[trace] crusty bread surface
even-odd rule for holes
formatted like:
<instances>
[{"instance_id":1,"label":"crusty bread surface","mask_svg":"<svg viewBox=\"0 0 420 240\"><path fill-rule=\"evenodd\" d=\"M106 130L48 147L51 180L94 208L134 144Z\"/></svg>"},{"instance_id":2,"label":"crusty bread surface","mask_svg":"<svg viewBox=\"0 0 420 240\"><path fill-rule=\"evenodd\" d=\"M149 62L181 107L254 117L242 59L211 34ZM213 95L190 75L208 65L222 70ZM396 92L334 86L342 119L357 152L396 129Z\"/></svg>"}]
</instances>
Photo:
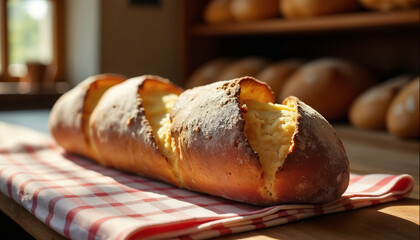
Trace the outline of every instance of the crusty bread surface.
<instances>
[{"instance_id":1,"label":"crusty bread surface","mask_svg":"<svg viewBox=\"0 0 420 240\"><path fill-rule=\"evenodd\" d=\"M95 151L92 149L90 141L88 137L88 124L91 113L104 92L112 86L122 82L126 79L124 76L116 74L99 74L88 78L66 93L57 101L51 111L49 118L50 131L55 140L68 151L87 156L92 158L96 158Z\"/></svg>"},{"instance_id":2,"label":"crusty bread surface","mask_svg":"<svg viewBox=\"0 0 420 240\"><path fill-rule=\"evenodd\" d=\"M222 81L184 91L166 79L151 74L127 80L111 87L102 95L89 116L88 131L85 136L89 141L94 154L75 152L89 157L101 164L120 169L167 182L177 186L238 201L259 205L270 205L282 203L324 203L337 199L346 189L349 179L349 165L343 145L326 119L310 107L295 97L288 97L280 104L274 104L275 97L268 85L251 77L245 77L232 80ZM79 101L79 99L64 98L60 101ZM57 121L51 121L52 129L56 128ZM74 152L72 148L62 145L67 151Z\"/></svg>"}]
</instances>

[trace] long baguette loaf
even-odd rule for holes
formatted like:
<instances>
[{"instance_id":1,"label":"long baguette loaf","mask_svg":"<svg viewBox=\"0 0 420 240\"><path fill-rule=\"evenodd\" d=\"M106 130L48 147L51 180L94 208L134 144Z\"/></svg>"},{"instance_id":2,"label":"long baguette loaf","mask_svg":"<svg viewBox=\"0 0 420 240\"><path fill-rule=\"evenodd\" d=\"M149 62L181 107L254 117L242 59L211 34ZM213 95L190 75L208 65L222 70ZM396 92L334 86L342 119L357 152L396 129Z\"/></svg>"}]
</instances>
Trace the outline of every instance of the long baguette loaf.
<instances>
[{"instance_id":1,"label":"long baguette loaf","mask_svg":"<svg viewBox=\"0 0 420 240\"><path fill-rule=\"evenodd\" d=\"M349 165L343 145L336 135L331 125L318 113L295 97L288 97L280 104L274 104L274 95L267 85L250 77L218 82L208 85L191 89L184 92L167 80L154 76L144 76L127 80L110 88L95 106L89 118L89 128L86 136L94 154L86 153L69 148L67 144L57 140L66 149L89 157L101 164L137 173L141 175L165 181L177 186L226 198L259 205L269 205L281 203L325 203L338 198L346 190L349 179ZM58 104L51 112L51 127L54 138L61 130L62 124L57 126L56 115L65 113L64 104ZM67 137L69 143L77 140ZM63 96L63 99L75 100Z\"/></svg>"}]
</instances>

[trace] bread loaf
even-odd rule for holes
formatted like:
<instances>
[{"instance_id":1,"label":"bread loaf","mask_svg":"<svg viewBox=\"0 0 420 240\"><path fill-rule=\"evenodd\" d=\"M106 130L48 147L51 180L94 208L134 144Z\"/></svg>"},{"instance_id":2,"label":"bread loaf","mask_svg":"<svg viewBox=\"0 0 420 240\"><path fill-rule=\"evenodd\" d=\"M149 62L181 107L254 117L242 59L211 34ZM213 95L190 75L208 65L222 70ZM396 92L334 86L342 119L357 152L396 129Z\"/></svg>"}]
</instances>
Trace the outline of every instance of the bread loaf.
<instances>
[{"instance_id":1,"label":"bread loaf","mask_svg":"<svg viewBox=\"0 0 420 240\"><path fill-rule=\"evenodd\" d=\"M278 5L278 0L232 0L231 5L231 11L233 16L236 21L242 22L249 21L253 21L275 17L280 15L277 7Z\"/></svg>"},{"instance_id":2,"label":"bread loaf","mask_svg":"<svg viewBox=\"0 0 420 240\"><path fill-rule=\"evenodd\" d=\"M307 18L312 17L329 14L339 13L351 11L357 9L359 6L358 0L333 0L335 1L327 0L279 0L279 9L282 15L286 18L294 19L301 18Z\"/></svg>"},{"instance_id":3,"label":"bread loaf","mask_svg":"<svg viewBox=\"0 0 420 240\"><path fill-rule=\"evenodd\" d=\"M335 58L320 58L305 64L292 74L285 84L281 92L279 100L291 95L294 95L315 109L328 120L341 120L347 118L348 111L351 104L356 97L374 83L374 80L370 73L362 67L349 61Z\"/></svg>"},{"instance_id":4,"label":"bread loaf","mask_svg":"<svg viewBox=\"0 0 420 240\"><path fill-rule=\"evenodd\" d=\"M410 77L409 75L402 75L391 79L369 89L355 99L351 106L349 113L349 119L352 124L353 125L359 128L368 129L385 129L386 123L386 115L389 107L391 103L395 96L404 85L409 81Z\"/></svg>"},{"instance_id":5,"label":"bread loaf","mask_svg":"<svg viewBox=\"0 0 420 240\"><path fill-rule=\"evenodd\" d=\"M223 70L226 66L232 62L232 59L228 58L218 58L208 62L201 66L192 73L190 77L189 77L185 86L186 88L190 88L194 87L208 84L213 82L217 80L218 76Z\"/></svg>"},{"instance_id":6,"label":"bread loaf","mask_svg":"<svg viewBox=\"0 0 420 240\"><path fill-rule=\"evenodd\" d=\"M361 4L365 7L369 9L380 11L388 11L398 9L406 9L413 8L419 6L419 1L417 0L360 0Z\"/></svg>"},{"instance_id":7,"label":"bread loaf","mask_svg":"<svg viewBox=\"0 0 420 240\"><path fill-rule=\"evenodd\" d=\"M276 96L279 95L282 88L286 82L289 76L294 72L303 64L303 60L295 59L291 59L289 60L285 60L281 61L271 64L265 68L259 73L256 76L257 79L266 83L270 86Z\"/></svg>"},{"instance_id":8,"label":"bread loaf","mask_svg":"<svg viewBox=\"0 0 420 240\"><path fill-rule=\"evenodd\" d=\"M314 110L294 97L288 97L280 104L273 104L274 95L266 84L249 77L219 82L183 91L166 80L155 76L143 76L127 80L109 89L98 102L89 119L89 131L88 136L96 153L92 159L104 165L122 169L171 183L177 186L226 198L259 205L269 205L281 203L325 203L338 198L346 189L349 179L349 166L344 148L330 124ZM60 130L55 121L50 121L53 129ZM60 111L58 106L53 109L52 115L57 115Z\"/></svg>"},{"instance_id":9,"label":"bread loaf","mask_svg":"<svg viewBox=\"0 0 420 240\"><path fill-rule=\"evenodd\" d=\"M203 16L205 22L212 24L221 24L230 22L234 21L234 20L230 7L232 0L212 0L205 6Z\"/></svg>"},{"instance_id":10,"label":"bread loaf","mask_svg":"<svg viewBox=\"0 0 420 240\"><path fill-rule=\"evenodd\" d=\"M234 61L226 66L218 75L217 80L228 80L245 76L249 76L254 77L260 72L267 66L270 64L269 60L263 57L255 56L248 56Z\"/></svg>"},{"instance_id":11,"label":"bread loaf","mask_svg":"<svg viewBox=\"0 0 420 240\"><path fill-rule=\"evenodd\" d=\"M405 138L419 138L419 124L420 126L419 117L419 87L420 81L418 76L408 84L396 95L391 104L387 113L386 123L388 131L392 134L398 137Z\"/></svg>"},{"instance_id":12,"label":"bread loaf","mask_svg":"<svg viewBox=\"0 0 420 240\"><path fill-rule=\"evenodd\" d=\"M89 137L89 122L90 116L100 98L106 90L113 86L122 82L126 79L124 76L115 74L102 74L90 77L83 81L74 88L65 94L57 101L52 109L49 120L50 131L56 142L70 152L80 154L97 160L96 152L92 149Z\"/></svg>"}]
</instances>

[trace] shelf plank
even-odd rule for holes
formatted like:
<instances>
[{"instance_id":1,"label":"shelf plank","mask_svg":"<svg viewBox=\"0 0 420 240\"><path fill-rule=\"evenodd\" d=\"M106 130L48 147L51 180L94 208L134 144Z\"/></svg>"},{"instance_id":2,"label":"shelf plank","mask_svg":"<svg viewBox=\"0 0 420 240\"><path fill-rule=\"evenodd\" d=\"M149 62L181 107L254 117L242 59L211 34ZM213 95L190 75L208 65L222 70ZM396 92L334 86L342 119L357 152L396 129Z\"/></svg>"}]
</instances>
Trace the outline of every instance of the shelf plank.
<instances>
[{"instance_id":1,"label":"shelf plank","mask_svg":"<svg viewBox=\"0 0 420 240\"><path fill-rule=\"evenodd\" d=\"M388 28L400 26L419 26L419 9L406 10L387 12L359 12L324 16L315 18L290 20L281 18L272 19L243 23L232 23L220 25L200 24L192 24L189 29L190 34L198 36L217 36L240 35L246 35L271 34L275 33L279 34L296 33L341 30L379 28Z\"/></svg>"}]
</instances>

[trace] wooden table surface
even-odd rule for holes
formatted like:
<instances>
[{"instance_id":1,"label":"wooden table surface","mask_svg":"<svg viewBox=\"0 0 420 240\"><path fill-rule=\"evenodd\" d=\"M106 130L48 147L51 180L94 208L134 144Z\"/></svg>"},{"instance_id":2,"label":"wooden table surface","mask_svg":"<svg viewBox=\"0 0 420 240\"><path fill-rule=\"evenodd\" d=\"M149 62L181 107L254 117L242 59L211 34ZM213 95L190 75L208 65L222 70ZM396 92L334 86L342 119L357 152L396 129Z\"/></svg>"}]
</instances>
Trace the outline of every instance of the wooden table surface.
<instances>
[{"instance_id":1,"label":"wooden table surface","mask_svg":"<svg viewBox=\"0 0 420 240\"><path fill-rule=\"evenodd\" d=\"M419 239L419 141L403 141L390 136L384 132L373 132L359 131L345 125L336 125L336 129L338 134L342 139L348 155L352 172L361 174L378 173L400 174L405 173L412 175L415 180L415 187L408 199L345 212L316 217L266 229L227 236L221 239L255 239L259 240L276 239ZM0 209L29 233L37 239L65 239L60 235L45 225L13 200L0 193Z\"/></svg>"},{"instance_id":2,"label":"wooden table surface","mask_svg":"<svg viewBox=\"0 0 420 240\"><path fill-rule=\"evenodd\" d=\"M254 231L236 234L221 238L226 240L241 239L254 239L258 240L279 239L419 239L419 200L410 198L399 201L374 206L341 213L336 213L307 219L275 227ZM37 239L65 239L64 237L45 225L21 206L0 192L0 209L30 234Z\"/></svg>"}]
</instances>

